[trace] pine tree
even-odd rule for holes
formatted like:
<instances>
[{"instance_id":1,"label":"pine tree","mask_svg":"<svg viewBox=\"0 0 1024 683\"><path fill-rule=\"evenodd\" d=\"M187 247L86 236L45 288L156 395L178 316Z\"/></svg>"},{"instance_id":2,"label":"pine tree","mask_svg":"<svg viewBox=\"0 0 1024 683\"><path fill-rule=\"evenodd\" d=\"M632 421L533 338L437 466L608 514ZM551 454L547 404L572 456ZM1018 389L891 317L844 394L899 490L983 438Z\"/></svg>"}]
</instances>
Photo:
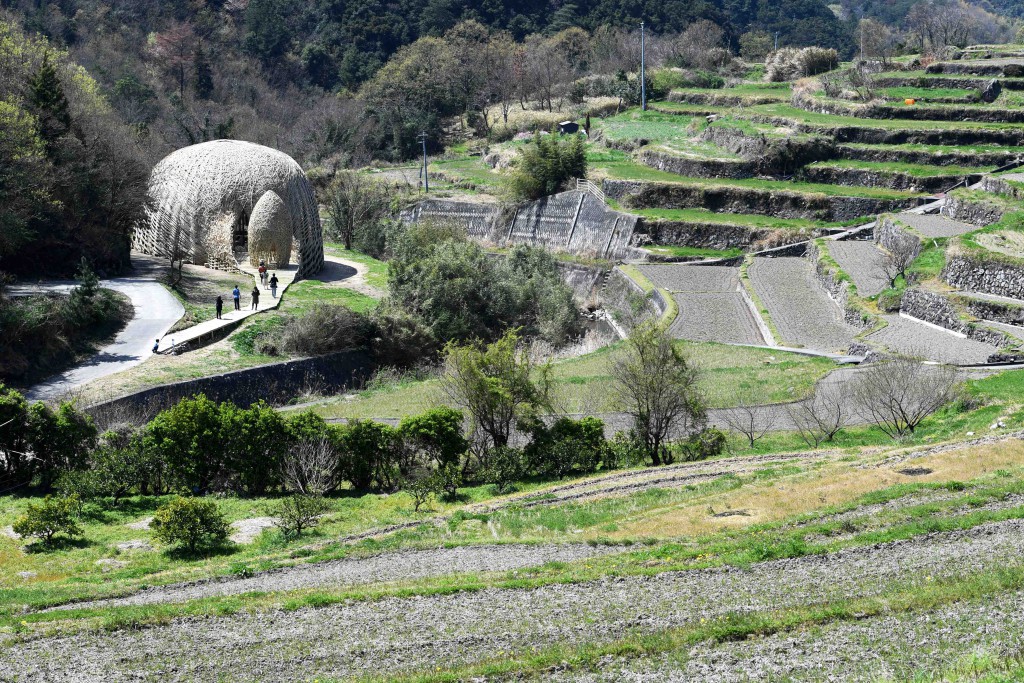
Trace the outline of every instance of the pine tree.
<instances>
[{"instance_id":1,"label":"pine tree","mask_svg":"<svg viewBox=\"0 0 1024 683\"><path fill-rule=\"evenodd\" d=\"M71 129L71 118L67 99L55 65L46 54L38 72L29 79L29 100L39 123L39 133L46 147L48 155L52 155L54 143Z\"/></svg>"},{"instance_id":2,"label":"pine tree","mask_svg":"<svg viewBox=\"0 0 1024 683\"><path fill-rule=\"evenodd\" d=\"M213 91L214 86L212 66L206 57L201 46L197 46L194 54L193 63L193 76L194 74L193 87L197 98L204 100L209 99Z\"/></svg>"}]
</instances>

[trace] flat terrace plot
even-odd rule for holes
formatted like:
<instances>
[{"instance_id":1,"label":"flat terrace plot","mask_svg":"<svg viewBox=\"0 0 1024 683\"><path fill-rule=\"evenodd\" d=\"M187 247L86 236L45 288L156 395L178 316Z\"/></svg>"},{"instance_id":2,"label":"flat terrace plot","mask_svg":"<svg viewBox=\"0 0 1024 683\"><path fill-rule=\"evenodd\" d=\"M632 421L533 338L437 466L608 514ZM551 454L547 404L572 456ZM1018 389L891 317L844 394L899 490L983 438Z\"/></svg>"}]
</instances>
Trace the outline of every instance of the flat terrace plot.
<instances>
[{"instance_id":1,"label":"flat terrace plot","mask_svg":"<svg viewBox=\"0 0 1024 683\"><path fill-rule=\"evenodd\" d=\"M923 236L929 238L941 238L957 236L977 230L977 226L953 220L941 215L927 215L908 213L897 214L897 220L911 228Z\"/></svg>"},{"instance_id":2,"label":"flat terrace plot","mask_svg":"<svg viewBox=\"0 0 1024 683\"><path fill-rule=\"evenodd\" d=\"M795 344L811 349L828 352L846 352L857 330L842 321L839 308L815 279L812 265L808 259L793 257L778 258L756 258L747 271L755 291L767 309L784 343Z\"/></svg>"},{"instance_id":3,"label":"flat terrace plot","mask_svg":"<svg viewBox=\"0 0 1024 683\"><path fill-rule=\"evenodd\" d=\"M863 241L837 241L828 243L827 247L830 254L844 272L850 275L856 285L858 294L865 297L873 296L884 290L889 283L882 270L885 260L884 253L871 242Z\"/></svg>"},{"instance_id":4,"label":"flat terrace plot","mask_svg":"<svg viewBox=\"0 0 1024 683\"><path fill-rule=\"evenodd\" d=\"M0 650L0 670L5 678L29 681L194 680L298 680L393 675L403 671L475 663L538 646L609 642L632 633L648 633L713 621L736 612L765 611L880 595L898 585L929 577L937 582L963 573L965 566L979 572L1019 564L1024 556L1022 523L1013 520L959 532L929 534L918 538L831 553L754 564L748 569L673 571L654 576L606 578L586 583L549 585L530 590L490 589L404 599L392 597L314 608L178 620L144 629L114 631L95 630L72 635L6 642Z\"/></svg>"},{"instance_id":5,"label":"flat terrace plot","mask_svg":"<svg viewBox=\"0 0 1024 683\"><path fill-rule=\"evenodd\" d=\"M657 286L674 293L679 292L735 292L739 284L739 268L720 266L651 265L638 266L641 273L647 277Z\"/></svg>"},{"instance_id":6,"label":"flat terrace plot","mask_svg":"<svg viewBox=\"0 0 1024 683\"><path fill-rule=\"evenodd\" d=\"M665 265L661 266L640 266L641 272L658 286L672 292L680 312L669 330L674 337L687 340L747 344L765 344L757 322L739 290L739 269L731 267L707 266Z\"/></svg>"},{"instance_id":7,"label":"flat terrace plot","mask_svg":"<svg viewBox=\"0 0 1024 683\"><path fill-rule=\"evenodd\" d=\"M997 347L970 339L961 338L950 332L895 314L882 316L887 323L886 327L868 336L866 340L881 344L892 351L905 354L922 356L930 360L952 364L974 364L986 362L990 355L999 351Z\"/></svg>"},{"instance_id":8,"label":"flat terrace plot","mask_svg":"<svg viewBox=\"0 0 1024 683\"><path fill-rule=\"evenodd\" d=\"M986 321L984 325L988 327L1004 333L1024 343L1024 327L1015 325L991 321Z\"/></svg>"}]
</instances>

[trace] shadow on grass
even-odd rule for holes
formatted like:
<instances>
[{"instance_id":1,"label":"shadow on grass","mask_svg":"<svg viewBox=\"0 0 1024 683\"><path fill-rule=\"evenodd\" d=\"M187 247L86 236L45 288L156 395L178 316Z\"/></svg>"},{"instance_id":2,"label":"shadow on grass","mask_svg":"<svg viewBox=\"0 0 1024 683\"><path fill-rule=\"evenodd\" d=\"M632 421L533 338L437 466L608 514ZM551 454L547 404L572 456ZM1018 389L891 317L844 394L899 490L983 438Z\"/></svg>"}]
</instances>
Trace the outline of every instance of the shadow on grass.
<instances>
[{"instance_id":1,"label":"shadow on grass","mask_svg":"<svg viewBox=\"0 0 1024 683\"><path fill-rule=\"evenodd\" d=\"M79 537L75 538L61 536L57 536L48 541L41 540L37 540L25 546L25 552L32 554L37 554L72 549L81 549L90 547L96 544L86 538Z\"/></svg>"},{"instance_id":2,"label":"shadow on grass","mask_svg":"<svg viewBox=\"0 0 1024 683\"><path fill-rule=\"evenodd\" d=\"M194 550L189 550L187 547L181 546L165 549L164 553L167 557L177 560L188 560L207 559L215 557L222 557L229 556L235 553L239 550L239 546L232 542L226 542L222 544L214 546L202 546L198 547Z\"/></svg>"}]
</instances>

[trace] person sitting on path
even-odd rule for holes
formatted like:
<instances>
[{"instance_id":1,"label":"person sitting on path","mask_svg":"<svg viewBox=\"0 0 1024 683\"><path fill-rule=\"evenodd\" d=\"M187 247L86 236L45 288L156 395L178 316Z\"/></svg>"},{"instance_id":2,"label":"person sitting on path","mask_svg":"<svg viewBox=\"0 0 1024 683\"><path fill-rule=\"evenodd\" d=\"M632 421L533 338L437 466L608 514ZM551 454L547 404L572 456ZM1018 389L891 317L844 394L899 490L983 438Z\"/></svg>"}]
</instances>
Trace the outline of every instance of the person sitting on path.
<instances>
[{"instance_id":1,"label":"person sitting on path","mask_svg":"<svg viewBox=\"0 0 1024 683\"><path fill-rule=\"evenodd\" d=\"M159 352L160 339L156 339L153 347L152 352L155 354Z\"/></svg>"},{"instance_id":2,"label":"person sitting on path","mask_svg":"<svg viewBox=\"0 0 1024 683\"><path fill-rule=\"evenodd\" d=\"M260 293L259 288L254 286L251 296L252 296L252 301L251 310L258 310L259 301Z\"/></svg>"},{"instance_id":3,"label":"person sitting on path","mask_svg":"<svg viewBox=\"0 0 1024 683\"><path fill-rule=\"evenodd\" d=\"M276 299L276 292L279 282L275 272L269 280L272 297Z\"/></svg>"},{"instance_id":4,"label":"person sitting on path","mask_svg":"<svg viewBox=\"0 0 1024 683\"><path fill-rule=\"evenodd\" d=\"M240 291L237 284L232 291L232 295L234 304L234 308L236 311L240 310Z\"/></svg>"},{"instance_id":5,"label":"person sitting on path","mask_svg":"<svg viewBox=\"0 0 1024 683\"><path fill-rule=\"evenodd\" d=\"M222 319L223 301L222 296L218 295L216 301L216 319Z\"/></svg>"}]
</instances>

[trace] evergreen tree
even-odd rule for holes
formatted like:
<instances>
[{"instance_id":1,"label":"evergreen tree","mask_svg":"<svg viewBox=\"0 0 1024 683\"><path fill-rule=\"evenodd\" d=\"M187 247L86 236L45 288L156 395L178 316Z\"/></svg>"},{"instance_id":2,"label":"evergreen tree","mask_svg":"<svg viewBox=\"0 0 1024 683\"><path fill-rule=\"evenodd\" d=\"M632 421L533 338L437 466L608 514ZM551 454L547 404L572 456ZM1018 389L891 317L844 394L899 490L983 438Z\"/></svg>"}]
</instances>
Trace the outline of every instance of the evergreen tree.
<instances>
[{"instance_id":1,"label":"evergreen tree","mask_svg":"<svg viewBox=\"0 0 1024 683\"><path fill-rule=\"evenodd\" d=\"M209 99L213 92L214 87L212 66L208 60L200 45L196 49L193 61L193 87L197 98L204 100Z\"/></svg>"},{"instance_id":2,"label":"evergreen tree","mask_svg":"<svg viewBox=\"0 0 1024 683\"><path fill-rule=\"evenodd\" d=\"M39 70L29 80L29 101L39 122L38 131L46 147L48 156L52 156L54 144L58 139L67 134L71 127L71 119L68 102L55 65L47 53Z\"/></svg>"}]
</instances>

